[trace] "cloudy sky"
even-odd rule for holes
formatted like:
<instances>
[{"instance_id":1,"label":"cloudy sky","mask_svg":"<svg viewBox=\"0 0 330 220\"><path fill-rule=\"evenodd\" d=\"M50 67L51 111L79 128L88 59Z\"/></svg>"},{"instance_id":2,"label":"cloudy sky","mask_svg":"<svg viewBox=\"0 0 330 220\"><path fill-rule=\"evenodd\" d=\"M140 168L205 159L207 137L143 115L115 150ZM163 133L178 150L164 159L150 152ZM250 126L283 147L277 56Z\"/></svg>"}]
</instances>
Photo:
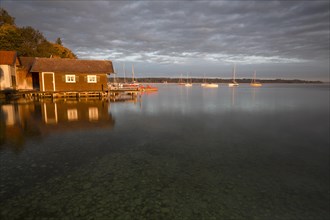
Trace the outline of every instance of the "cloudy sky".
<instances>
[{"instance_id":1,"label":"cloudy sky","mask_svg":"<svg viewBox=\"0 0 330 220\"><path fill-rule=\"evenodd\" d=\"M60 37L64 45L71 49L81 59L108 59L112 60L119 75L123 73L123 63L127 72L131 72L131 65L134 64L135 71L138 77L154 76L165 76L178 77L182 74L196 77L205 75L210 77L231 78L233 64L237 65L237 78L250 77L255 69L259 78L284 78L317 79L329 82L329 1L214 1L109 1L33 1L1 0L1 6L9 12L16 20L17 26L31 26L42 32L48 40L53 41Z\"/></svg>"}]
</instances>

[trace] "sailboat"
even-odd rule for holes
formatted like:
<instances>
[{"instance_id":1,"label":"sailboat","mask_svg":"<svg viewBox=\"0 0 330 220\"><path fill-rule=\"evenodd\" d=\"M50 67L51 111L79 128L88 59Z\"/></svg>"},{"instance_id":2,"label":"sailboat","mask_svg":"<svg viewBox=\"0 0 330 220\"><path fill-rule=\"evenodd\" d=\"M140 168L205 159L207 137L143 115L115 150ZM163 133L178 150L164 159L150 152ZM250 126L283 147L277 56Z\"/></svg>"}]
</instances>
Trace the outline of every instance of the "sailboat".
<instances>
[{"instance_id":1,"label":"sailboat","mask_svg":"<svg viewBox=\"0 0 330 220\"><path fill-rule=\"evenodd\" d=\"M218 88L218 84L214 83L206 83L208 84L204 85L204 87L209 88Z\"/></svg>"},{"instance_id":2,"label":"sailboat","mask_svg":"<svg viewBox=\"0 0 330 220\"><path fill-rule=\"evenodd\" d=\"M218 86L218 84L214 83L206 83L205 79L205 75L204 73L203 83L201 85L202 87L209 88L217 88Z\"/></svg>"},{"instance_id":3,"label":"sailboat","mask_svg":"<svg viewBox=\"0 0 330 220\"><path fill-rule=\"evenodd\" d=\"M137 82L134 77L134 66L132 63L132 82L131 83L127 83L123 86L126 87L139 87L140 84L138 83Z\"/></svg>"},{"instance_id":4,"label":"sailboat","mask_svg":"<svg viewBox=\"0 0 330 220\"><path fill-rule=\"evenodd\" d=\"M187 81L184 85L187 87L191 87L192 86L192 82L191 77L189 81L188 79L188 74L187 76Z\"/></svg>"},{"instance_id":5,"label":"sailboat","mask_svg":"<svg viewBox=\"0 0 330 220\"><path fill-rule=\"evenodd\" d=\"M235 80L236 74L236 65L234 65L233 72L233 78L232 82L227 85L230 87L240 86L239 85Z\"/></svg>"},{"instance_id":6,"label":"sailboat","mask_svg":"<svg viewBox=\"0 0 330 220\"><path fill-rule=\"evenodd\" d=\"M112 75L113 77L113 81L111 84L110 80L107 84L109 89L114 89L119 88L119 85L121 85L117 82L116 77L117 72L116 71L114 66L114 71Z\"/></svg>"},{"instance_id":7,"label":"sailboat","mask_svg":"<svg viewBox=\"0 0 330 220\"><path fill-rule=\"evenodd\" d=\"M254 75L252 80L251 81L250 86L255 87L261 87L262 85L262 84L256 81L256 71L254 71Z\"/></svg>"},{"instance_id":8,"label":"sailboat","mask_svg":"<svg viewBox=\"0 0 330 220\"><path fill-rule=\"evenodd\" d=\"M181 76L179 80L178 85L185 85L185 82L184 84L182 77L182 73Z\"/></svg>"},{"instance_id":9,"label":"sailboat","mask_svg":"<svg viewBox=\"0 0 330 220\"><path fill-rule=\"evenodd\" d=\"M114 76L114 84L112 84L116 87L114 88L123 88L126 83L126 76L125 63L123 63L123 72L124 76L123 79L123 83L122 81L121 83L119 79L118 83L115 77L115 74ZM114 73L116 74L118 73Z\"/></svg>"}]
</instances>

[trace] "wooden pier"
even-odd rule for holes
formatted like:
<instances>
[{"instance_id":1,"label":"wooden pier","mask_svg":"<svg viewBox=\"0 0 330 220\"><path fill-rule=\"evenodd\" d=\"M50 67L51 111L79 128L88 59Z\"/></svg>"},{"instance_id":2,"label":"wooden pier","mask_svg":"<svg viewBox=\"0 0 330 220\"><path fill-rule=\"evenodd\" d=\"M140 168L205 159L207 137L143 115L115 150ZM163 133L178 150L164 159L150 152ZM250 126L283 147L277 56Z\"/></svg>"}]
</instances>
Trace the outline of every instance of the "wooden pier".
<instances>
[{"instance_id":1,"label":"wooden pier","mask_svg":"<svg viewBox=\"0 0 330 220\"><path fill-rule=\"evenodd\" d=\"M50 99L65 98L78 98L82 97L89 98L103 98L108 96L108 91L81 91L77 92L71 91L51 92L29 91L31 92L19 92L20 96L24 98L28 98L45 99L52 98Z\"/></svg>"},{"instance_id":2,"label":"wooden pier","mask_svg":"<svg viewBox=\"0 0 330 220\"><path fill-rule=\"evenodd\" d=\"M73 99L88 98L86 99L92 98L105 99L118 100L124 98L130 97L134 98L141 92L136 88L118 88L116 89L112 89L101 91L51 91L43 92L45 91L27 90L16 90L0 91L0 100L16 100L21 98L30 99L37 99L35 100L44 99Z\"/></svg>"}]
</instances>

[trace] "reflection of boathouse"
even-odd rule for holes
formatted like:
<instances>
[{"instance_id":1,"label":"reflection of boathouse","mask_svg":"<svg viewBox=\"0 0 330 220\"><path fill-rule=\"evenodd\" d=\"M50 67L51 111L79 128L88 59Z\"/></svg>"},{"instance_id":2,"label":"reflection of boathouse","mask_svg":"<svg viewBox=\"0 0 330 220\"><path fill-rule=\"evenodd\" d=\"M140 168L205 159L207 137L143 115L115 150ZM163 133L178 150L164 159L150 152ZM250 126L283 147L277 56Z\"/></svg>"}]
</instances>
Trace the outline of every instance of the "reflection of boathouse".
<instances>
[{"instance_id":1,"label":"reflection of boathouse","mask_svg":"<svg viewBox=\"0 0 330 220\"><path fill-rule=\"evenodd\" d=\"M27 103L23 104L10 104L0 105L0 150L4 144L9 144L14 151L19 151L22 149L26 139L39 136L41 135L40 127L41 119L40 110L39 106L32 103Z\"/></svg>"},{"instance_id":2,"label":"reflection of boathouse","mask_svg":"<svg viewBox=\"0 0 330 220\"><path fill-rule=\"evenodd\" d=\"M110 103L98 100L90 100L86 101L66 101L33 103L35 102L20 104L12 104L0 105L0 149L9 147L15 151L21 151L24 147L26 140L35 137L41 137L56 132L69 132L78 130L105 129L112 129L115 123L113 118L109 110L109 104Z\"/></svg>"},{"instance_id":3,"label":"reflection of boathouse","mask_svg":"<svg viewBox=\"0 0 330 220\"><path fill-rule=\"evenodd\" d=\"M45 102L41 103L42 115L43 120L45 124L70 124L70 126L76 124L79 128L79 124L80 125L92 126L97 124L99 127L103 123L105 125L109 125L109 120L113 121L111 117L108 112L108 107L109 103L96 100L90 100L82 102L76 101L54 102Z\"/></svg>"}]
</instances>

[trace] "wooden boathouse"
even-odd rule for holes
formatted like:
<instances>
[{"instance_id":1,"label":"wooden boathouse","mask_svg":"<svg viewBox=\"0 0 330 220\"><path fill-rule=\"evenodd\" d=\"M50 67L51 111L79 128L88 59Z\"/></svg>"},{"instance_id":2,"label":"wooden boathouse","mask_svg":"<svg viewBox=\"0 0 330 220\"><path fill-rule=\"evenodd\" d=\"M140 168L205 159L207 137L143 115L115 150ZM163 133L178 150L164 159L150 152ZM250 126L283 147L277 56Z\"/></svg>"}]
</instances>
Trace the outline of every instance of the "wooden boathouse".
<instances>
[{"instance_id":1,"label":"wooden boathouse","mask_svg":"<svg viewBox=\"0 0 330 220\"><path fill-rule=\"evenodd\" d=\"M41 92L98 92L107 90L107 75L113 73L113 66L111 61L101 60L83 60L69 59L47 58L35 58L35 60L30 71L32 74L33 88L38 90Z\"/></svg>"},{"instance_id":2,"label":"wooden boathouse","mask_svg":"<svg viewBox=\"0 0 330 220\"><path fill-rule=\"evenodd\" d=\"M0 51L0 90L15 89L16 85L16 68L19 64L18 56L16 51Z\"/></svg>"},{"instance_id":3,"label":"wooden boathouse","mask_svg":"<svg viewBox=\"0 0 330 220\"><path fill-rule=\"evenodd\" d=\"M12 51L10 52L2 51L10 61L11 69L11 74L5 74L13 76L5 79L9 82L12 77L12 83L6 83L10 86L4 86L4 82L1 83L0 99L4 99L8 100L22 98L70 98L79 99L83 97L98 98L113 98L117 100L119 96L124 95L136 96L140 88L112 88L108 86L108 76L114 72L112 61L108 60L86 60L72 59L50 58L18 57L16 52ZM2 70L4 69L2 64L1 68L1 76L5 75Z\"/></svg>"}]
</instances>

